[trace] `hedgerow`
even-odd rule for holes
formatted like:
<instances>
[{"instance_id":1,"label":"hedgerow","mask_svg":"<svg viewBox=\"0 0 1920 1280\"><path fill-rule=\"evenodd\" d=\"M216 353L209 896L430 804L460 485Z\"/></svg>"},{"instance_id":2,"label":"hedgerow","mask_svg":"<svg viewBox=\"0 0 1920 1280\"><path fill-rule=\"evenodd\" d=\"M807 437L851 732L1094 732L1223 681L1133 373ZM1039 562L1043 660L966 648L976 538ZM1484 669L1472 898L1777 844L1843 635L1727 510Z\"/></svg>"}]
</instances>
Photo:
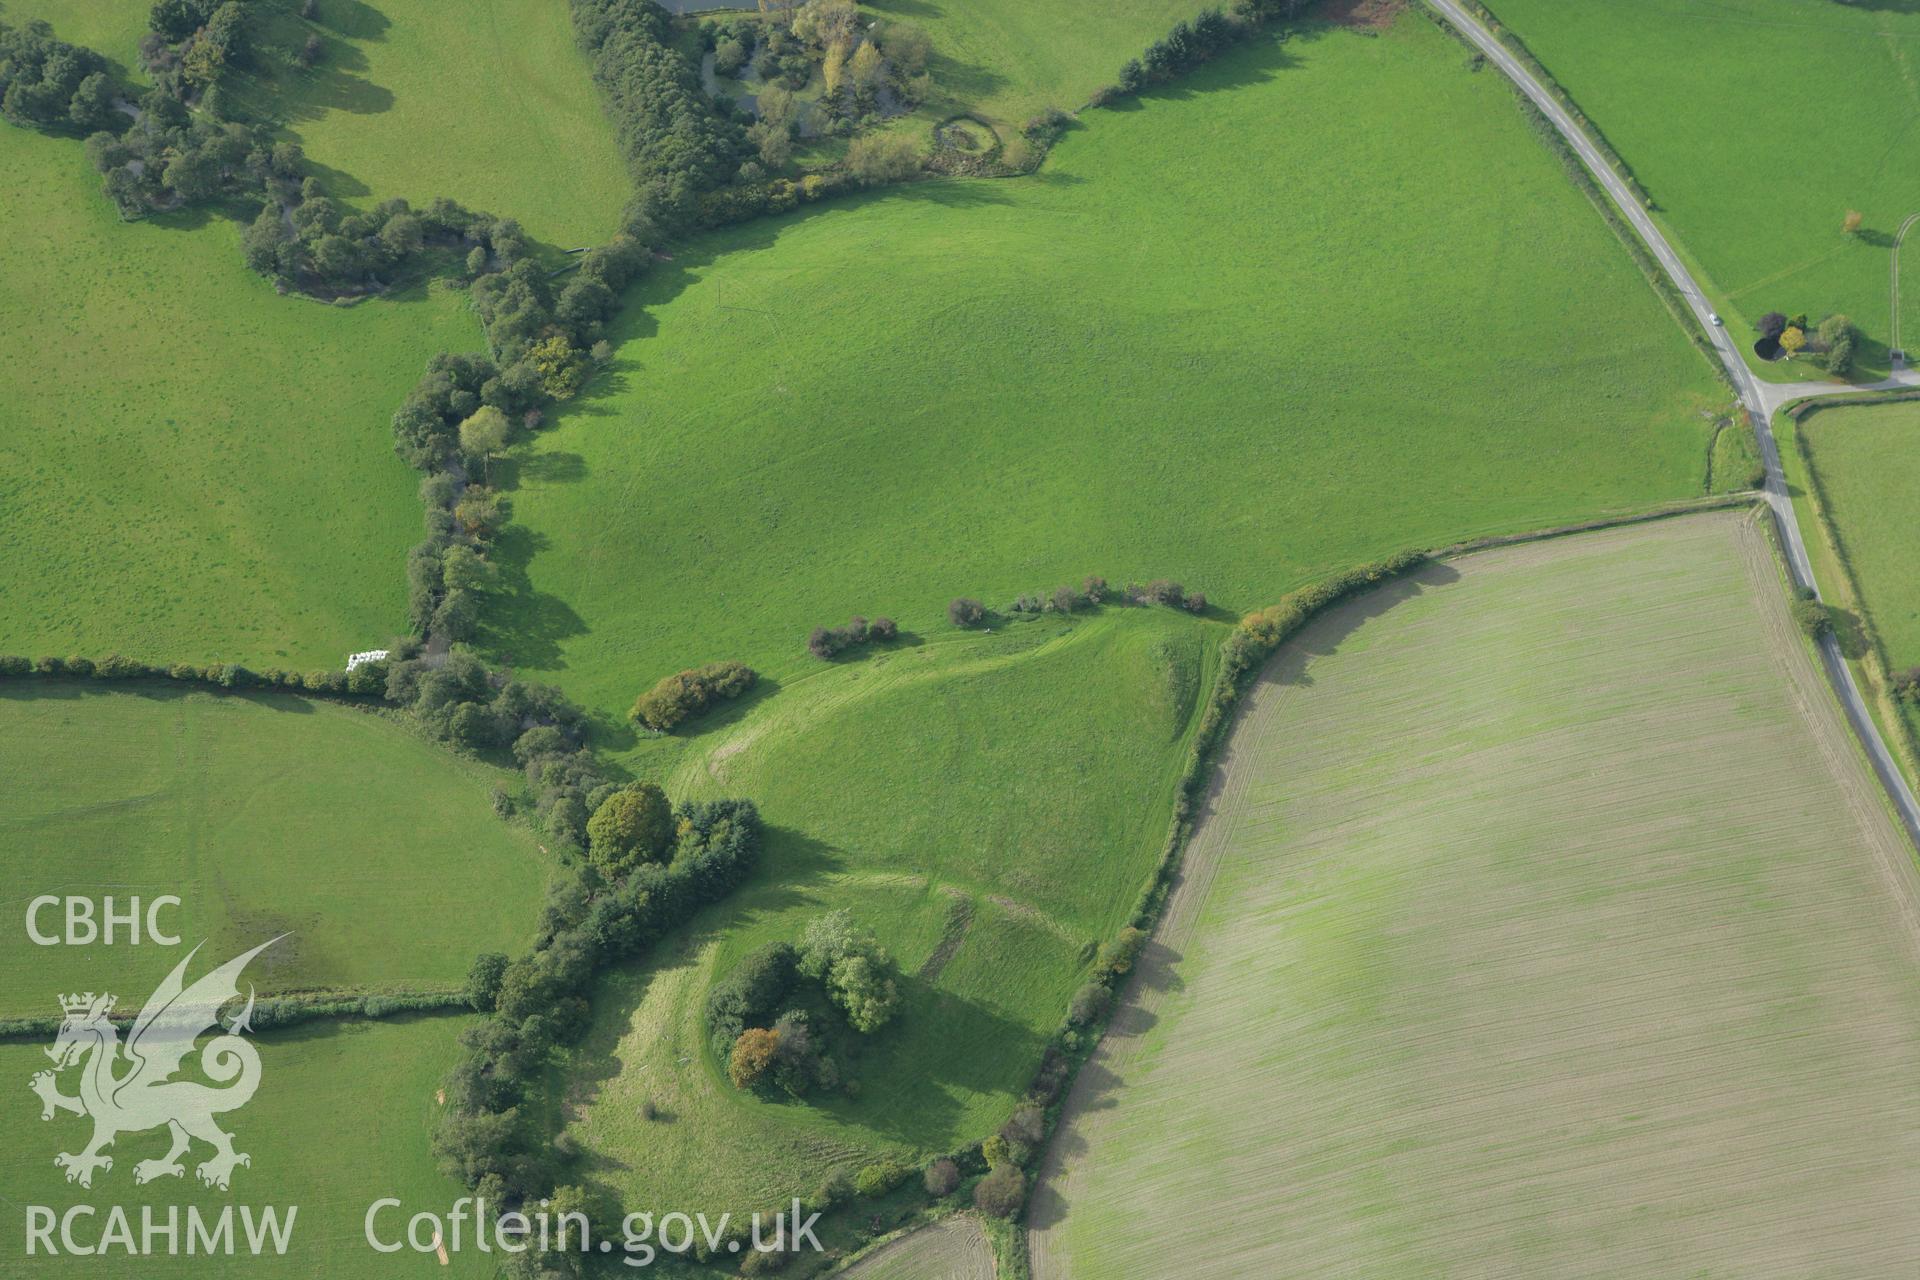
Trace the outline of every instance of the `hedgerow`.
<instances>
[{"instance_id":1,"label":"hedgerow","mask_svg":"<svg viewBox=\"0 0 1920 1280\"><path fill-rule=\"evenodd\" d=\"M444 1169L503 1211L553 1193L560 1160L551 1127L561 1109L542 1104L553 1058L575 1044L589 1024L591 983L607 966L642 952L699 908L723 898L745 878L758 856L760 821L751 802L723 800L679 808L679 841L671 863L642 863L622 880L606 880L590 867L576 866L551 888L532 949L503 967L489 1017L461 1034L462 1054L447 1080L447 1102L432 1143Z\"/></svg>"}]
</instances>

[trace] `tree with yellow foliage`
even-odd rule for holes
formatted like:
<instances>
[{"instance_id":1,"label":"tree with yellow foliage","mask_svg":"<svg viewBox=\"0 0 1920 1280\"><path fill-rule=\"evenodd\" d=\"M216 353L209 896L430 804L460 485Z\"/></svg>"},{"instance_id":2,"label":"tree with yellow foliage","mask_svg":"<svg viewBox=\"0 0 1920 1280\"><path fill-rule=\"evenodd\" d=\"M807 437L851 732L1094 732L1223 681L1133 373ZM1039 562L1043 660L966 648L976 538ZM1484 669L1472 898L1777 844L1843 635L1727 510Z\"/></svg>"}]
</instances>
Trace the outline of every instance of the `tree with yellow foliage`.
<instances>
[{"instance_id":1,"label":"tree with yellow foliage","mask_svg":"<svg viewBox=\"0 0 1920 1280\"><path fill-rule=\"evenodd\" d=\"M1781 347L1791 355L1796 354L1803 349L1806 343L1806 336L1803 330L1797 327L1788 327L1780 336L1779 340Z\"/></svg>"},{"instance_id":2,"label":"tree with yellow foliage","mask_svg":"<svg viewBox=\"0 0 1920 1280\"><path fill-rule=\"evenodd\" d=\"M846 80L847 66L847 44L843 41L837 41L827 47L822 66L824 89L824 101L832 107L837 105Z\"/></svg>"},{"instance_id":3,"label":"tree with yellow foliage","mask_svg":"<svg viewBox=\"0 0 1920 1280\"><path fill-rule=\"evenodd\" d=\"M884 77L884 63L878 47L872 41L866 41L859 46L851 59L850 72L855 94L861 97L870 97L876 94Z\"/></svg>"}]
</instances>

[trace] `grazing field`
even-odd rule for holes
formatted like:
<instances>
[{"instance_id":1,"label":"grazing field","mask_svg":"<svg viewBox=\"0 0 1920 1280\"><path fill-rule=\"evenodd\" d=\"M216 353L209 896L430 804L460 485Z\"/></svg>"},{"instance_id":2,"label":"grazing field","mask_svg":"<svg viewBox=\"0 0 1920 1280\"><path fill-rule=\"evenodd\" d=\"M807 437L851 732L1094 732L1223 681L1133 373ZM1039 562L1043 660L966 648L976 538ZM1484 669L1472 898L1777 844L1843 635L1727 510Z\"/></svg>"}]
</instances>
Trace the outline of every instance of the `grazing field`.
<instances>
[{"instance_id":1,"label":"grazing field","mask_svg":"<svg viewBox=\"0 0 1920 1280\"><path fill-rule=\"evenodd\" d=\"M1341 32L1247 50L1133 110L1099 115L1030 180L929 184L719 235L679 250L630 301L613 370L585 401L519 451L504 584L482 619L485 648L619 722L637 693L667 672L721 658L750 662L765 684L749 701L665 739L603 735L637 774L663 779L673 794L748 794L775 828L762 881L707 917L674 969L631 977L596 1030L585 1143L632 1203L744 1208L817 1183L820 1166L892 1145L924 1154L982 1135L1006 1117L1099 941L1123 924L1162 840L1191 717L1220 628L1167 612L1113 608L1045 645L1059 619L960 633L944 617L950 597L973 594L994 605L1096 572L1119 582L1173 576L1235 614L1310 578L1412 544L1541 525L1700 492L1716 387L1609 233L1531 135L1501 82L1465 71L1456 45L1411 16L1379 39ZM759 942L796 935L810 915L844 903L863 914L910 970L931 958L956 910L949 889L971 901L972 931L936 980L911 984L912 1013L875 1040L858 1100L783 1107L739 1097L700 1049L698 1008L708 984ZM912 638L884 653L823 664L804 649L809 629L859 615L893 615ZM1544 348L1538 338L1573 310L1584 322ZM693 1124L641 1120L646 1097ZM1281 189L1320 192L1311 205L1275 198Z\"/></svg>"},{"instance_id":2,"label":"grazing field","mask_svg":"<svg viewBox=\"0 0 1920 1280\"><path fill-rule=\"evenodd\" d=\"M674 794L752 795L770 825L764 871L741 892L697 918L669 953L611 976L595 999L600 1015L575 1082L573 1132L588 1152L587 1175L619 1189L631 1205L681 1204L743 1213L813 1189L833 1166L850 1170L887 1150L920 1156L948 1150L999 1125L1026 1083L1098 940L1118 930L1155 862L1222 626L1161 610L1112 608L1091 619L1016 623L993 635L900 649L864 663L837 666L776 692L758 711L697 738L685 769L668 784ZM797 939L810 919L843 905L879 934L905 972L903 1013L841 1065L859 1095L816 1094L806 1105L766 1101L734 1091L706 1048L704 991L763 942ZM649 1101L670 1120L644 1118Z\"/></svg>"},{"instance_id":3,"label":"grazing field","mask_svg":"<svg viewBox=\"0 0 1920 1280\"><path fill-rule=\"evenodd\" d=\"M478 347L479 329L458 294L419 290L346 309L281 297L244 267L234 226L121 222L99 190L99 181L73 142L7 126L0 137L0 463L0 652L105 654L113 650L153 661L240 661L256 667L338 668L348 653L382 643L405 626L404 552L420 536L415 476L392 454L389 416L434 351Z\"/></svg>"},{"instance_id":4,"label":"grazing field","mask_svg":"<svg viewBox=\"0 0 1920 1280\"><path fill-rule=\"evenodd\" d=\"M978 1220L968 1214L956 1214L876 1251L846 1272L847 1276L864 1280L994 1280L995 1267L992 1249Z\"/></svg>"},{"instance_id":5,"label":"grazing field","mask_svg":"<svg viewBox=\"0 0 1920 1280\"><path fill-rule=\"evenodd\" d=\"M1913 567L1920 562L1920 530L1914 523L1915 494L1920 492L1920 404L1905 403L1818 410L1798 426L1799 442L1817 473L1826 516L1837 535L1871 640L1880 646L1885 664L1895 673L1920 665L1920 580ZM1910 733L1920 738L1920 709L1906 703L1902 707Z\"/></svg>"},{"instance_id":6,"label":"grazing field","mask_svg":"<svg viewBox=\"0 0 1920 1280\"><path fill-rule=\"evenodd\" d=\"M1906 216L1920 211L1920 173L1903 161L1920 111L1915 62L1920 58L1920 11L1908 3L1847 5L1826 0L1620 0L1600 6L1557 0L1489 0L1489 6L1525 43L1602 131L1654 199L1660 216L1703 272L1744 352L1751 350L1753 321L1770 311L1819 317L1834 310L1850 315L1866 336L1859 349L1861 373L1885 376L1890 322L1889 243ZM1820 375L1804 363L1755 360L1749 362L1765 375L1789 380ZM1920 290L1902 291L1907 339L1920 332ZM1863 231L1850 238L1841 227L1849 209L1863 214Z\"/></svg>"},{"instance_id":7,"label":"grazing field","mask_svg":"<svg viewBox=\"0 0 1920 1280\"><path fill-rule=\"evenodd\" d=\"M1124 0L1095 7L1084 3L1036 5L1010 0L983 0L963 5L930 6L917 0L872 0L861 9L924 28L933 39L933 56L929 64L938 96L928 109L938 118L963 110L993 124L1004 141L1019 144L1018 129L1049 106L1069 111L1078 110L1098 88L1114 83L1122 65L1169 31L1177 21L1194 17L1204 6L1197 0Z\"/></svg>"},{"instance_id":8,"label":"grazing field","mask_svg":"<svg viewBox=\"0 0 1920 1280\"><path fill-rule=\"evenodd\" d=\"M317 33L326 45L313 71L301 72L265 59L241 89L267 114L286 120L286 132L329 177L330 191L373 201L401 195L420 204L442 195L500 216L517 218L534 238L563 249L607 240L632 189L627 169L574 39L567 5L559 0L470 0L456 5L430 0L321 0L315 21L301 20L290 3L275 4L264 39L292 49Z\"/></svg>"},{"instance_id":9,"label":"grazing field","mask_svg":"<svg viewBox=\"0 0 1920 1280\"><path fill-rule=\"evenodd\" d=\"M0 4L0 20L17 27L38 19L50 23L59 39L94 49L116 63L123 73L138 74L137 43L147 28L152 4L149 0L3 0Z\"/></svg>"},{"instance_id":10,"label":"grazing field","mask_svg":"<svg viewBox=\"0 0 1920 1280\"><path fill-rule=\"evenodd\" d=\"M562 248L601 243L612 233L632 183L575 40L564 0L467 0L459 5L412 0L320 0L313 20L298 17L298 0L254 0L257 56L228 80L235 101L259 119L282 121L284 136L301 144L333 195L366 204L397 196L422 204L442 195L500 216L517 218L535 239ZM148 27L148 0L3 0L0 18L15 25L43 17L63 39L96 49L138 79L137 44ZM324 45L312 70L296 69L290 58L313 35Z\"/></svg>"},{"instance_id":11,"label":"grazing field","mask_svg":"<svg viewBox=\"0 0 1920 1280\"><path fill-rule=\"evenodd\" d=\"M969 593L995 604L1086 575L1177 578L1235 611L1262 605L1293 585L1409 545L1528 528L1699 493L1718 388L1605 227L1526 128L1501 80L1466 72L1455 44L1412 15L1379 39L1341 31L1248 49L1129 111L1095 113L1032 179L927 184L711 236L675 253L628 300L611 374L521 453L507 590L487 612L490 652L617 716L657 677L699 662L736 657L784 679L819 666L803 649L810 628L876 612L938 636L948 598ZM1279 188L1316 192L1313 201L1276 198Z\"/></svg>"},{"instance_id":12,"label":"grazing field","mask_svg":"<svg viewBox=\"0 0 1920 1280\"><path fill-rule=\"evenodd\" d=\"M1433 569L1326 614L1276 657L1246 704L1167 918L1113 1031L1077 1084L1049 1183L1032 1210L1036 1276L1614 1275L1887 1276L1920 1263L1920 1160L1920 891L1912 858L1787 612L1779 569L1754 518L1736 513L1699 516L1481 553Z\"/></svg>"},{"instance_id":13,"label":"grazing field","mask_svg":"<svg viewBox=\"0 0 1920 1280\"><path fill-rule=\"evenodd\" d=\"M285 695L221 696L169 687L33 681L0 684L0 858L11 925L0 937L0 1016L54 1016L61 983L109 984L132 1009L158 985L154 947L117 944L73 953L86 972L67 978L55 963L61 953L31 944L22 924L28 900L45 894L183 899L162 921L188 947L202 942L216 964L280 933L292 933L254 963L249 975L265 993L302 988L459 986L473 957L483 950L517 951L531 936L545 876L533 837L492 817L485 786L495 773L465 763L371 714ZM61 931L57 908L38 921L43 932Z\"/></svg>"},{"instance_id":14,"label":"grazing field","mask_svg":"<svg viewBox=\"0 0 1920 1280\"><path fill-rule=\"evenodd\" d=\"M248 1105L219 1119L252 1164L235 1170L230 1192L202 1187L192 1170L212 1149L197 1143L182 1179L164 1178L136 1187L132 1166L167 1151L165 1131L123 1134L112 1147L113 1169L96 1174L91 1190L66 1183L52 1156L80 1149L90 1131L87 1121L64 1113L45 1123L25 1082L48 1064L39 1043L0 1044L0 1074L17 1093L0 1113L0 1134L10 1155L0 1173L0 1196L9 1205L0 1246L7 1255L7 1276L33 1280L81 1274L130 1280L218 1277L335 1278L341 1280L430 1274L451 1279L494 1277L499 1256L464 1249L441 1266L430 1253L378 1254L365 1242L362 1221L374 1200L398 1196L407 1208L383 1212L377 1225L386 1243L401 1238L409 1215L422 1210L444 1214L465 1189L439 1173L428 1150L438 1085L454 1059L461 1018L322 1023L256 1037L262 1068L260 1089ZM163 1226L168 1205L182 1214L179 1256L169 1256L162 1235L152 1256L130 1257L118 1248L90 1258L26 1256L25 1205L42 1205L61 1213L75 1204L99 1206L97 1216L76 1222L81 1244L99 1240L110 1205L125 1205L138 1241L142 1206L153 1205ZM190 1204L211 1218L228 1206L298 1208L286 1255L186 1256L185 1212ZM148 951L156 982L172 954ZM86 977L86 961L68 957L72 985ZM76 1092L72 1071L60 1080L63 1093Z\"/></svg>"}]
</instances>

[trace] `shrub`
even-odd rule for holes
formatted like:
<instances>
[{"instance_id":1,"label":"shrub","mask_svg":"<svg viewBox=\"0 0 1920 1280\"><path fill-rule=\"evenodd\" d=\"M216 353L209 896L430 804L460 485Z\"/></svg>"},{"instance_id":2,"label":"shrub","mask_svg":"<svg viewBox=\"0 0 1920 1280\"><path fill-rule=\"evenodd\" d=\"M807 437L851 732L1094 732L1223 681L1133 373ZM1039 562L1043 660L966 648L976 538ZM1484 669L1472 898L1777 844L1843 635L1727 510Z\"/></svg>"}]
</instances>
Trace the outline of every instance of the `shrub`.
<instances>
[{"instance_id":1,"label":"shrub","mask_svg":"<svg viewBox=\"0 0 1920 1280\"><path fill-rule=\"evenodd\" d=\"M969 628L980 625L985 618L986 612L984 605L976 599L965 597L959 597L951 601L948 607L948 617L955 626Z\"/></svg>"},{"instance_id":2,"label":"shrub","mask_svg":"<svg viewBox=\"0 0 1920 1280\"><path fill-rule=\"evenodd\" d=\"M468 971L465 990L466 999L476 1009L484 1012L493 1010L508 962L507 957L499 953L483 953L475 958Z\"/></svg>"},{"instance_id":3,"label":"shrub","mask_svg":"<svg viewBox=\"0 0 1920 1280\"><path fill-rule=\"evenodd\" d=\"M824 982L829 998L845 1012L849 1023L857 1032L872 1033L892 1018L898 1007L897 967L890 953L879 945L871 932L855 923L849 911L843 908L818 918L807 926L797 953L796 969L803 975Z\"/></svg>"},{"instance_id":4,"label":"shrub","mask_svg":"<svg viewBox=\"0 0 1920 1280\"><path fill-rule=\"evenodd\" d=\"M1082 594L1089 604L1099 604L1107 598L1108 592L1108 584L1104 578L1096 575L1089 575L1082 582Z\"/></svg>"},{"instance_id":5,"label":"shrub","mask_svg":"<svg viewBox=\"0 0 1920 1280\"><path fill-rule=\"evenodd\" d=\"M637 782L617 790L602 801L587 824L590 860L609 878L622 878L639 863L661 860L671 845L674 834L671 809L661 788L649 782Z\"/></svg>"},{"instance_id":6,"label":"shrub","mask_svg":"<svg viewBox=\"0 0 1920 1280\"><path fill-rule=\"evenodd\" d=\"M759 948L745 957L735 969L709 991L705 1014L707 1026L717 1045L731 1045L748 1026L769 1022L792 988L795 977L795 949L785 942L773 942Z\"/></svg>"},{"instance_id":7,"label":"shrub","mask_svg":"<svg viewBox=\"0 0 1920 1280\"><path fill-rule=\"evenodd\" d=\"M1207 607L1207 599L1203 592L1196 591L1185 593L1184 598L1179 602L1188 612L1198 615L1204 614Z\"/></svg>"},{"instance_id":8,"label":"shrub","mask_svg":"<svg viewBox=\"0 0 1920 1280\"><path fill-rule=\"evenodd\" d=\"M863 1166L854 1176L853 1187L855 1193L864 1198L875 1198L887 1194L905 1182L911 1173L910 1169L896 1159L886 1158Z\"/></svg>"},{"instance_id":9,"label":"shrub","mask_svg":"<svg viewBox=\"0 0 1920 1280\"><path fill-rule=\"evenodd\" d=\"M734 698L751 688L757 680L757 673L741 662L721 661L665 677L637 698L630 714L631 719L655 731L666 732L703 711L717 700Z\"/></svg>"},{"instance_id":10,"label":"shrub","mask_svg":"<svg viewBox=\"0 0 1920 1280\"><path fill-rule=\"evenodd\" d=\"M1289 594L1278 603L1244 617L1223 646L1224 676L1220 689L1229 692L1243 676L1257 666L1319 611L1353 594L1424 565L1428 558L1423 552L1406 552L1347 572Z\"/></svg>"},{"instance_id":11,"label":"shrub","mask_svg":"<svg viewBox=\"0 0 1920 1280\"><path fill-rule=\"evenodd\" d=\"M834 1169L827 1174L815 1192L814 1199L819 1205L831 1207L843 1203L853 1195L853 1187L851 1177L842 1169Z\"/></svg>"},{"instance_id":12,"label":"shrub","mask_svg":"<svg viewBox=\"0 0 1920 1280\"><path fill-rule=\"evenodd\" d=\"M869 626L869 639L880 642L889 642L895 639L898 633L897 623L889 617L881 616L873 619Z\"/></svg>"},{"instance_id":13,"label":"shrub","mask_svg":"<svg viewBox=\"0 0 1920 1280\"><path fill-rule=\"evenodd\" d=\"M911 137L903 133L865 134L855 139L849 147L845 162L847 170L856 180L865 185L874 185L902 181L915 175L921 167L919 144Z\"/></svg>"},{"instance_id":14,"label":"shrub","mask_svg":"<svg viewBox=\"0 0 1920 1280\"><path fill-rule=\"evenodd\" d=\"M1025 1198L1026 1186L1025 1175L1018 1166L1009 1162L997 1166L976 1184L974 1191L974 1204L980 1212L996 1218L1009 1218L1018 1211Z\"/></svg>"},{"instance_id":15,"label":"shrub","mask_svg":"<svg viewBox=\"0 0 1920 1280\"><path fill-rule=\"evenodd\" d=\"M1180 606L1184 604L1186 593L1183 587L1178 582L1166 579L1158 579L1148 584L1145 590L1145 598L1157 604Z\"/></svg>"},{"instance_id":16,"label":"shrub","mask_svg":"<svg viewBox=\"0 0 1920 1280\"><path fill-rule=\"evenodd\" d=\"M1009 1119L1003 1124L998 1132L1010 1144L1023 1145L1030 1149L1037 1145L1044 1136L1045 1116L1039 1108L1029 1105L1017 1108Z\"/></svg>"},{"instance_id":17,"label":"shrub","mask_svg":"<svg viewBox=\"0 0 1920 1280\"><path fill-rule=\"evenodd\" d=\"M845 650L871 641L891 639L897 632L897 626L888 618L877 620L884 624L884 630L877 629L863 617L855 615L845 626L834 628L816 628L809 634L808 649L815 657L828 660Z\"/></svg>"},{"instance_id":18,"label":"shrub","mask_svg":"<svg viewBox=\"0 0 1920 1280\"><path fill-rule=\"evenodd\" d=\"M1138 928L1129 926L1125 928L1111 941L1100 948L1097 963L1098 970L1117 976L1124 975L1132 970L1139 954L1148 940L1148 933Z\"/></svg>"},{"instance_id":19,"label":"shrub","mask_svg":"<svg viewBox=\"0 0 1920 1280\"><path fill-rule=\"evenodd\" d=\"M936 1197L943 1197L952 1193L959 1183L960 1175L958 1167L953 1160L946 1158L939 1158L928 1164L924 1174L924 1184L928 1193Z\"/></svg>"},{"instance_id":20,"label":"shrub","mask_svg":"<svg viewBox=\"0 0 1920 1280\"><path fill-rule=\"evenodd\" d=\"M736 1088L747 1089L756 1085L773 1064L779 1048L779 1034L771 1029L749 1028L741 1033L734 1043L729 1057L728 1074Z\"/></svg>"},{"instance_id":21,"label":"shrub","mask_svg":"<svg viewBox=\"0 0 1920 1280\"><path fill-rule=\"evenodd\" d=\"M777 1274L788 1266L794 1255L791 1251L775 1248L764 1249L749 1247L742 1256L739 1269L741 1275L747 1277Z\"/></svg>"},{"instance_id":22,"label":"shrub","mask_svg":"<svg viewBox=\"0 0 1920 1280\"><path fill-rule=\"evenodd\" d=\"M1920 666L1915 666L1895 675L1892 680L1893 691L1896 697L1913 704L1920 705Z\"/></svg>"},{"instance_id":23,"label":"shrub","mask_svg":"<svg viewBox=\"0 0 1920 1280\"><path fill-rule=\"evenodd\" d=\"M1793 619L1806 635L1817 640L1831 634L1834 628L1831 612L1823 602L1813 598L1799 598L1791 604L1791 612Z\"/></svg>"},{"instance_id":24,"label":"shrub","mask_svg":"<svg viewBox=\"0 0 1920 1280\"><path fill-rule=\"evenodd\" d=\"M1072 998L1069 1010L1069 1021L1076 1026L1083 1026L1098 1021L1112 1005L1112 992L1104 983L1091 982L1082 986Z\"/></svg>"}]
</instances>

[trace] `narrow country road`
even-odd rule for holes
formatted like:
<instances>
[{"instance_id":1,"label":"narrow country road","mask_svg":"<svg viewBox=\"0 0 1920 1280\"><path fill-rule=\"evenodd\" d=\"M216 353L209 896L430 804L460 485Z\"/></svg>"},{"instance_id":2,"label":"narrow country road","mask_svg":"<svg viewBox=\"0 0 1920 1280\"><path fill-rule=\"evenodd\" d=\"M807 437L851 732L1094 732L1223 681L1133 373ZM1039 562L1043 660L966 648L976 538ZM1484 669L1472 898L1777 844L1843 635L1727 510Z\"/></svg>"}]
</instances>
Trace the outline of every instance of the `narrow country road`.
<instances>
[{"instance_id":1,"label":"narrow country road","mask_svg":"<svg viewBox=\"0 0 1920 1280\"><path fill-rule=\"evenodd\" d=\"M1698 285L1669 242L1596 147L1557 100L1458 0L1425 0L1510 79L1553 124L1650 251L1701 324L1753 420L1765 467L1765 495L1787 551L1790 574L1796 586L1818 591L1788 491L1770 421L1771 413L1787 400L1802 396L1910 385L1908 379L1897 377L1870 389L1813 383L1778 388L1757 382L1725 330L1711 322L1712 309ZM1916 849L1920 851L1920 807L1873 721L1834 636L1828 635L1819 642L1820 657L1847 717Z\"/></svg>"}]
</instances>

